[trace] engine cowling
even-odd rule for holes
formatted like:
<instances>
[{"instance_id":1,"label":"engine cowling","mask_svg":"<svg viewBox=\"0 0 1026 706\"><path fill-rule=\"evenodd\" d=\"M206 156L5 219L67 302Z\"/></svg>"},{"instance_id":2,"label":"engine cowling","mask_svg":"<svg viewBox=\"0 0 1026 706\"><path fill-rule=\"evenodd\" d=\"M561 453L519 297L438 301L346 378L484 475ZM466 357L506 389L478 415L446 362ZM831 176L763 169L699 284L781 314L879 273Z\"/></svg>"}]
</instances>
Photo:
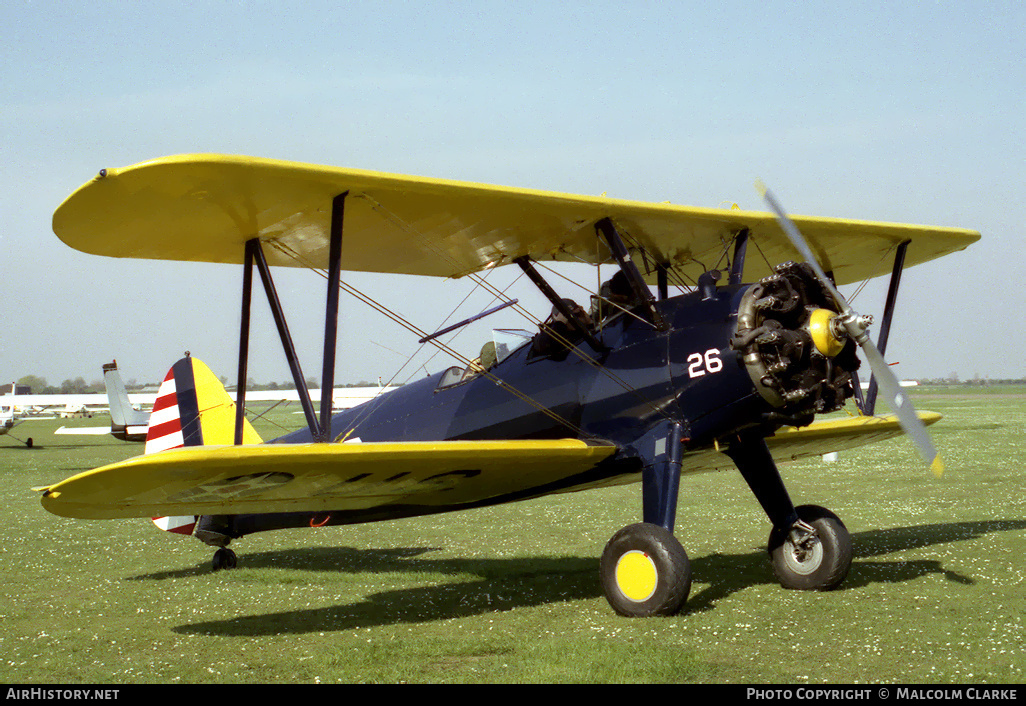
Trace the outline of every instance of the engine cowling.
<instances>
[{"instance_id":1,"label":"engine cowling","mask_svg":"<svg viewBox=\"0 0 1026 706\"><path fill-rule=\"evenodd\" d=\"M846 400L854 394L854 374L860 366L854 342L833 328L833 319L838 313L832 297L818 280L810 266L803 263L788 262L774 267L774 274L751 286L744 294L739 305L736 330L730 346L741 355L747 371L760 395L784 418L789 418L794 425L809 424L815 414L831 412L841 408Z\"/></svg>"}]
</instances>

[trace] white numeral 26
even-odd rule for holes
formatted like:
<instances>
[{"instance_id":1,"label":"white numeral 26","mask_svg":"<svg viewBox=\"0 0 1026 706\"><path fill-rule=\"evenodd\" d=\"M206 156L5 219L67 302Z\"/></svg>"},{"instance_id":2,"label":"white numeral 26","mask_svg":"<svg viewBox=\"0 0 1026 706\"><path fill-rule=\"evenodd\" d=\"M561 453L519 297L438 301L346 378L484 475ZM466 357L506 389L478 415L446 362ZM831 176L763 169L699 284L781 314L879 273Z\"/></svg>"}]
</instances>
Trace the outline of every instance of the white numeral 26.
<instances>
[{"instance_id":1,"label":"white numeral 26","mask_svg":"<svg viewBox=\"0 0 1026 706\"><path fill-rule=\"evenodd\" d=\"M693 378L705 375L707 372L711 374L718 372L722 369L723 365L719 355L719 349L710 349L703 354L699 353L693 353L687 359L689 377Z\"/></svg>"}]
</instances>

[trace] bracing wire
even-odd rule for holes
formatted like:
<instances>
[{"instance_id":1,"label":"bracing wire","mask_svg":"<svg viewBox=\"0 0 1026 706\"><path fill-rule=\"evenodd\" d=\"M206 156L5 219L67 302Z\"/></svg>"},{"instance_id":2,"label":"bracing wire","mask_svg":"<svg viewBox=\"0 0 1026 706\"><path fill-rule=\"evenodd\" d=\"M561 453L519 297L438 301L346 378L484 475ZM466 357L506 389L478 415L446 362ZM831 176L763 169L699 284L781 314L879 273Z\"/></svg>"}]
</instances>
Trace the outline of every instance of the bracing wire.
<instances>
[{"instance_id":1,"label":"bracing wire","mask_svg":"<svg viewBox=\"0 0 1026 706\"><path fill-rule=\"evenodd\" d=\"M510 301L505 298L505 293L517 283L525 275L522 273L504 289L500 291L500 295L494 295L491 301L480 309L482 312L497 301ZM472 288L457 307L453 311L437 328L441 328L451 318L459 308L476 290ZM447 339L447 343L452 343L456 337L460 335L467 328L461 328L453 333L453 335ZM436 349L423 364L424 366L442 351ZM490 271L485 276L486 279Z\"/></svg>"},{"instance_id":2,"label":"bracing wire","mask_svg":"<svg viewBox=\"0 0 1026 706\"><path fill-rule=\"evenodd\" d=\"M579 436L593 436L552 410L507 383L488 371L481 374L503 389L574 432ZM381 304L352 285L340 280L340 288L401 326L419 337L425 337L430 334L387 307ZM326 271L313 265L286 246L277 241L269 241L270 245L289 258L327 279L328 275ZM473 361L441 341L433 338L430 343L462 362L465 366L469 366Z\"/></svg>"},{"instance_id":3,"label":"bracing wire","mask_svg":"<svg viewBox=\"0 0 1026 706\"><path fill-rule=\"evenodd\" d=\"M519 303L511 307L535 325L547 328L550 334L573 354L586 363L602 371L626 391L636 395L658 413L666 415L653 405L634 388L613 373L606 367L557 332L545 326L545 322L539 319ZM419 242L424 243L442 259L456 266L460 265L449 254L434 246L419 231L379 202L364 193L358 196L370 204L371 208ZM505 301L504 294L475 272L471 272L467 276L501 300Z\"/></svg>"},{"instance_id":4,"label":"bracing wire","mask_svg":"<svg viewBox=\"0 0 1026 706\"><path fill-rule=\"evenodd\" d=\"M847 298L850 304L863 290L871 279L871 277L866 277L859 285L852 295ZM877 265L882 262L893 252L897 249L898 245L894 245L883 253L877 262Z\"/></svg>"},{"instance_id":5,"label":"bracing wire","mask_svg":"<svg viewBox=\"0 0 1026 706\"><path fill-rule=\"evenodd\" d=\"M656 413L668 419L668 415L629 384L572 342L553 330L519 303L511 307L535 325L546 329L553 337L581 360L601 371L626 391L636 396ZM415 228L379 202L366 194L359 194L354 196L368 203L375 212L419 242L425 244L441 258L460 268L460 264L447 253L436 247ZM342 289L420 337L424 337L428 334L347 283L341 282ZM483 375L524 401L580 434L585 435L583 430L501 380L486 370ZM481 287L501 301L509 301L502 292L474 271L466 275ZM303 260L298 254L276 241L268 241L282 253L311 270L323 272L318 268ZM435 338L430 342L440 350L446 352L466 365L470 365L471 360ZM321 275L327 277L326 271Z\"/></svg>"}]
</instances>

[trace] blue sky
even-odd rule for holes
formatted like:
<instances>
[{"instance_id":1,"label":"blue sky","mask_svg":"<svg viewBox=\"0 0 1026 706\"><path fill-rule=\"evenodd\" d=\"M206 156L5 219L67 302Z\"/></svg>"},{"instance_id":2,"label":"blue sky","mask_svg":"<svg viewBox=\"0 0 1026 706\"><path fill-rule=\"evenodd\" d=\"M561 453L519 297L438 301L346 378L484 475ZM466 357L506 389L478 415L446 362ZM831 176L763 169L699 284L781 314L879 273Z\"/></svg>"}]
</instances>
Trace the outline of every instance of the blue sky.
<instances>
[{"instance_id":1,"label":"blue sky","mask_svg":"<svg viewBox=\"0 0 1026 706\"><path fill-rule=\"evenodd\" d=\"M185 349L220 373L234 377L240 274L234 267L98 259L66 248L51 232L50 217L63 198L101 169L176 153L221 152L553 190L712 207L737 202L744 208L765 210L751 184L761 177L794 213L955 226L979 230L984 238L965 252L906 271L888 354L901 377L1024 377L1026 337L1017 315L1026 269L1019 245L1026 143L1026 57L1020 37L1026 18L1022 3L646 3L158 2L31 3L14 0L0 7L6 37L0 48L0 126L3 130L0 241L6 261L0 375L99 379L101 364L117 357L126 377L156 381ZM411 336L352 299L343 299L338 380L390 378L417 346ZM436 328L468 291L470 282L362 275L351 278L426 330ZM306 273L283 272L278 281L308 375L319 376L322 280ZM290 377L264 309L258 304L258 352L249 369L259 382ZM456 341L473 354L492 325L526 326L512 314L477 324ZM873 281L855 300L858 309L879 315L885 284ZM472 298L456 317L473 315L489 298ZM544 311L539 298L523 286L518 294ZM400 376L423 371L424 354ZM451 363L437 355L426 367L433 371ZM589 285L595 274L573 271Z\"/></svg>"}]
</instances>

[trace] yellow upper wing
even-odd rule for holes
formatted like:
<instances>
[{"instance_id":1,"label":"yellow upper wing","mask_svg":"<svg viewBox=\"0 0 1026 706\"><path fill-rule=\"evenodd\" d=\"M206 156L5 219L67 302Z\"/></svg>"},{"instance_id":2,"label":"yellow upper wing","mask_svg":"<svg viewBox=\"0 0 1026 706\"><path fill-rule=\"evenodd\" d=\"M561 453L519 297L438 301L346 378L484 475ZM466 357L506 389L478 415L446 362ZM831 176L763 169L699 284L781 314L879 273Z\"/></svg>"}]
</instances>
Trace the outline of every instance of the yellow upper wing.
<instances>
[{"instance_id":1,"label":"yellow upper wing","mask_svg":"<svg viewBox=\"0 0 1026 706\"><path fill-rule=\"evenodd\" d=\"M455 277L528 255L535 259L606 261L609 253L594 232L594 222L609 216L628 239L644 246L650 256L693 278L715 261L737 231L747 228L765 257L747 257L745 281L753 281L769 273L768 265L799 258L771 214L647 203L380 173L238 156L182 154L119 169L108 169L73 193L54 213L53 230L67 245L86 252L116 257L242 263L244 241L259 236L272 265L326 267L332 197L347 191L343 245L343 270ZM892 258L886 257L899 242L911 240L906 256L906 267L963 249L980 237L976 231L798 216L794 219L825 267L843 284L890 272ZM654 279L650 261L638 261L643 272Z\"/></svg>"}]
</instances>

